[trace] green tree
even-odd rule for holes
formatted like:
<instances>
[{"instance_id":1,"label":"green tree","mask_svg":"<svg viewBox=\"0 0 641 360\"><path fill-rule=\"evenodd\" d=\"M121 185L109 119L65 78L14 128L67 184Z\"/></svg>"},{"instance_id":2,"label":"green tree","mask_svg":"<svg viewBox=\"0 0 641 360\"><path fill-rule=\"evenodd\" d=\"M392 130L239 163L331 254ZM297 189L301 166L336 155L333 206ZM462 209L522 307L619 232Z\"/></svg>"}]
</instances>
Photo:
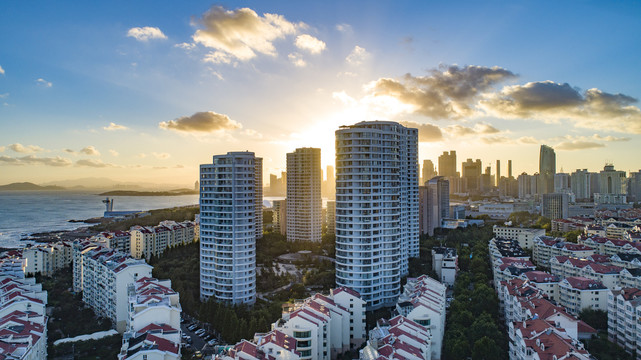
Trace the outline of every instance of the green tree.
<instances>
[{"instance_id":1,"label":"green tree","mask_svg":"<svg viewBox=\"0 0 641 360\"><path fill-rule=\"evenodd\" d=\"M608 315L606 311L602 310L588 309L584 309L579 314L579 319L583 320L583 321L597 330L607 330L608 326L607 322L608 318Z\"/></svg>"},{"instance_id":2,"label":"green tree","mask_svg":"<svg viewBox=\"0 0 641 360\"><path fill-rule=\"evenodd\" d=\"M472 353L472 360L493 360L500 359L505 357L501 349L496 343L493 339L487 336L483 336L483 337L476 341L473 346Z\"/></svg>"}]
</instances>

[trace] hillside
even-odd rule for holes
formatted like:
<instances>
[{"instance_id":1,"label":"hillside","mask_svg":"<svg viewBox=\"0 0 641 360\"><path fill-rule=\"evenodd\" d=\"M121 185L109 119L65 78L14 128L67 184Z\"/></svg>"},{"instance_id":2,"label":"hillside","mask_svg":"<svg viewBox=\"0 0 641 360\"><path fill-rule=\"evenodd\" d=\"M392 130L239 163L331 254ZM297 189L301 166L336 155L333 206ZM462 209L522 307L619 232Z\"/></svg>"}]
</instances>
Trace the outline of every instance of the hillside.
<instances>
[{"instance_id":1,"label":"hillside","mask_svg":"<svg viewBox=\"0 0 641 360\"><path fill-rule=\"evenodd\" d=\"M0 185L0 191L14 190L25 191L32 191L53 190L67 190L63 187L57 186L42 186L38 185L28 182L22 182L20 183L13 183L5 185Z\"/></svg>"}]
</instances>

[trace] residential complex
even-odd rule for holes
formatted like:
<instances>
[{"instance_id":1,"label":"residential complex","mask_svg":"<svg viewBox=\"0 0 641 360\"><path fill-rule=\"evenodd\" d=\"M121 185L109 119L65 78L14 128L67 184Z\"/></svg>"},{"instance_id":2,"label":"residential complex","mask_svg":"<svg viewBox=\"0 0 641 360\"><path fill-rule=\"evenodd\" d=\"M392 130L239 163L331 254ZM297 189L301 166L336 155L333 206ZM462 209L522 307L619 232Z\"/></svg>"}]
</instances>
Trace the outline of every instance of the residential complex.
<instances>
[{"instance_id":1,"label":"residential complex","mask_svg":"<svg viewBox=\"0 0 641 360\"><path fill-rule=\"evenodd\" d=\"M455 281L458 270L458 256L455 248L435 247L431 249L432 257L432 270L437 274L439 282L447 286L453 286Z\"/></svg>"},{"instance_id":2,"label":"residential complex","mask_svg":"<svg viewBox=\"0 0 641 360\"><path fill-rule=\"evenodd\" d=\"M449 188L449 181L445 178L441 176L436 176L427 181L425 186L419 186L419 234L427 234L431 236L434 234L434 229L442 227L442 221L450 217Z\"/></svg>"},{"instance_id":3,"label":"residential complex","mask_svg":"<svg viewBox=\"0 0 641 360\"><path fill-rule=\"evenodd\" d=\"M230 152L226 154L214 156L212 164L204 164L200 166L201 191L200 196L200 292L202 301L214 296L218 301L234 304L254 304L256 296L256 262L255 245L258 234L262 234L262 180L262 159L257 157L251 152Z\"/></svg>"},{"instance_id":4,"label":"residential complex","mask_svg":"<svg viewBox=\"0 0 641 360\"><path fill-rule=\"evenodd\" d=\"M400 280L408 271L408 258L419 256L418 227L418 162L417 158L418 130L387 121L371 121L341 127L336 133L336 284L351 288L360 293L369 310L393 305L400 293Z\"/></svg>"},{"instance_id":5,"label":"residential complex","mask_svg":"<svg viewBox=\"0 0 641 360\"><path fill-rule=\"evenodd\" d=\"M148 259L152 256L158 257L162 255L166 249L190 243L196 239L195 223L190 221L179 223L172 221L163 221L157 226L152 227L140 226L135 226L130 229L130 252L133 257L138 259L143 258Z\"/></svg>"},{"instance_id":6,"label":"residential complex","mask_svg":"<svg viewBox=\"0 0 641 360\"><path fill-rule=\"evenodd\" d=\"M526 228L520 227L509 227L494 225L493 230L496 239L497 238L512 240L517 240L521 248L526 249L533 249L533 242L536 237L545 236L545 229Z\"/></svg>"},{"instance_id":7,"label":"residential complex","mask_svg":"<svg viewBox=\"0 0 641 360\"><path fill-rule=\"evenodd\" d=\"M286 210L287 214L286 222L287 226L286 234L288 241L309 241L320 242L321 238L322 222L321 212L322 208L321 189L322 178L321 165L321 152L319 148L300 148L291 153L287 153L287 206Z\"/></svg>"}]
</instances>

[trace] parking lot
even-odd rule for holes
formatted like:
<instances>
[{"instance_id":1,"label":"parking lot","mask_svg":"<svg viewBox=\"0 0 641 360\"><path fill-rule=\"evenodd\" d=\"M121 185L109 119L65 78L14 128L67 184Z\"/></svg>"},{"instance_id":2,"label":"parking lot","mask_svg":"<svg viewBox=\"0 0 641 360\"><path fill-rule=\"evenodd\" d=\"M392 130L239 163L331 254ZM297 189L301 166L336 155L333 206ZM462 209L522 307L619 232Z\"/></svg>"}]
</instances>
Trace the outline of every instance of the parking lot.
<instances>
[{"instance_id":1,"label":"parking lot","mask_svg":"<svg viewBox=\"0 0 641 360\"><path fill-rule=\"evenodd\" d=\"M220 345L220 339L216 337L213 331L207 331L211 328L206 324L202 324L190 318L184 318L181 324L181 328L183 335L183 346L195 352L200 351L204 357L212 354L215 345Z\"/></svg>"}]
</instances>

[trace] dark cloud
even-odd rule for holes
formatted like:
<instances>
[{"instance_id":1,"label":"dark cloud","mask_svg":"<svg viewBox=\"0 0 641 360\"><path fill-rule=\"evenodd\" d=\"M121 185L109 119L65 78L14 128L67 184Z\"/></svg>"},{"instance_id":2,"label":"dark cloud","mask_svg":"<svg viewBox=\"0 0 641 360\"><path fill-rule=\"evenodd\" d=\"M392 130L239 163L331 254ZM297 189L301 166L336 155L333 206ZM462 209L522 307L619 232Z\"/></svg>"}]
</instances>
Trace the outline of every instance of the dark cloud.
<instances>
[{"instance_id":1,"label":"dark cloud","mask_svg":"<svg viewBox=\"0 0 641 360\"><path fill-rule=\"evenodd\" d=\"M454 65L431 70L430 75L416 77L408 74L399 80L384 78L375 81L371 87L374 96L384 95L393 97L404 103L415 107L415 112L434 119L456 119L473 114L472 106L477 97L497 84L517 77L511 71L498 67L467 66L463 67Z\"/></svg>"},{"instance_id":2,"label":"dark cloud","mask_svg":"<svg viewBox=\"0 0 641 360\"><path fill-rule=\"evenodd\" d=\"M422 124L414 122L409 121L405 121L400 123L403 124L401 125L412 128L416 128L419 130L418 133L419 142L435 142L443 140L443 135L441 130L438 126L430 124Z\"/></svg>"},{"instance_id":3,"label":"dark cloud","mask_svg":"<svg viewBox=\"0 0 641 360\"><path fill-rule=\"evenodd\" d=\"M211 132L225 130L232 130L242 128L241 124L232 120L226 115L210 111L208 112L198 112L190 116L185 116L166 122L159 123L160 128L177 131L190 132Z\"/></svg>"},{"instance_id":4,"label":"dark cloud","mask_svg":"<svg viewBox=\"0 0 641 360\"><path fill-rule=\"evenodd\" d=\"M448 126L444 130L449 134L453 136L483 135L484 134L495 134L501 131L489 124L483 123L476 123L473 127L469 127L457 124Z\"/></svg>"},{"instance_id":5,"label":"dark cloud","mask_svg":"<svg viewBox=\"0 0 641 360\"><path fill-rule=\"evenodd\" d=\"M567 119L575 121L576 126L597 129L604 129L641 134L641 110L633 104L638 100L623 94L610 94L597 89L590 89L582 93L578 89L571 87L568 83L561 84L550 81L541 82L531 82L524 85L506 86L500 92L489 95L480 103L481 107L493 115L505 118L530 118L542 120L556 120Z\"/></svg>"},{"instance_id":6,"label":"dark cloud","mask_svg":"<svg viewBox=\"0 0 641 360\"><path fill-rule=\"evenodd\" d=\"M100 154L98 150L93 146L88 146L80 150L80 153L93 156L99 156Z\"/></svg>"},{"instance_id":7,"label":"dark cloud","mask_svg":"<svg viewBox=\"0 0 641 360\"><path fill-rule=\"evenodd\" d=\"M11 165L41 165L57 167L64 167L69 166L73 163L69 160L60 156L52 157L39 157L32 155L27 155L29 156L18 157L0 156L0 163Z\"/></svg>"}]
</instances>

